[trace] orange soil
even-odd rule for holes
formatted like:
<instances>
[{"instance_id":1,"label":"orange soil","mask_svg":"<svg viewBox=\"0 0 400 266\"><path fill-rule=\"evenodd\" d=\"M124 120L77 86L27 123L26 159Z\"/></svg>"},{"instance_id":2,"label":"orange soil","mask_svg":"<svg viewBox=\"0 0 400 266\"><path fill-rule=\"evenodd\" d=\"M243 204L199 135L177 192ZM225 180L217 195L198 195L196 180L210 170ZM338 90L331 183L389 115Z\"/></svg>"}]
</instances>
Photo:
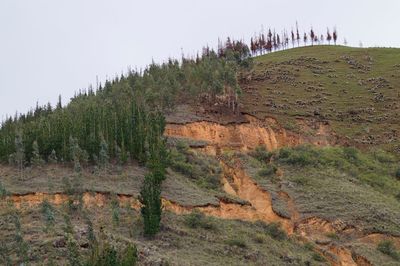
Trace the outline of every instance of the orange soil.
<instances>
[{"instance_id":1,"label":"orange soil","mask_svg":"<svg viewBox=\"0 0 400 266\"><path fill-rule=\"evenodd\" d=\"M315 129L310 129L315 133L313 137L307 137L288 131L279 125L274 119L268 118L264 120L260 120L250 116L246 116L248 123L222 125L217 123L204 121L184 124L167 124L164 135L178 137L185 137L197 140L201 140L209 142L213 146L235 148L241 150L246 150L253 149L260 145L264 145L268 150L272 150L286 146L295 146L304 143L312 143L318 145L328 145L331 133L328 126L321 123L317 124ZM306 127L302 125L301 128Z\"/></svg>"}]
</instances>

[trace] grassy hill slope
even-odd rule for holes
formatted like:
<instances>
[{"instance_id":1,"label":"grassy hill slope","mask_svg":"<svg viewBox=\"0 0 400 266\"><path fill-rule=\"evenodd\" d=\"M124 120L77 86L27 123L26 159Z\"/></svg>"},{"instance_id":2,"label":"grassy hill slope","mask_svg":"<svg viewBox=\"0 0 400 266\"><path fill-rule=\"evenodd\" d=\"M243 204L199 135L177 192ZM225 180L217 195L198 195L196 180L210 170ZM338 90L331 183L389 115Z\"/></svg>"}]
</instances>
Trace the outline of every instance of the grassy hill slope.
<instances>
[{"instance_id":1,"label":"grassy hill slope","mask_svg":"<svg viewBox=\"0 0 400 266\"><path fill-rule=\"evenodd\" d=\"M295 118L302 118L328 121L334 131L350 143L362 146L374 145L384 147L394 151L399 151L400 133L400 48L353 48L338 46L308 46L273 53L256 57L254 69L242 80L243 96L242 94L243 111L260 117L271 116L278 118L287 128L296 130Z\"/></svg>"}]
</instances>

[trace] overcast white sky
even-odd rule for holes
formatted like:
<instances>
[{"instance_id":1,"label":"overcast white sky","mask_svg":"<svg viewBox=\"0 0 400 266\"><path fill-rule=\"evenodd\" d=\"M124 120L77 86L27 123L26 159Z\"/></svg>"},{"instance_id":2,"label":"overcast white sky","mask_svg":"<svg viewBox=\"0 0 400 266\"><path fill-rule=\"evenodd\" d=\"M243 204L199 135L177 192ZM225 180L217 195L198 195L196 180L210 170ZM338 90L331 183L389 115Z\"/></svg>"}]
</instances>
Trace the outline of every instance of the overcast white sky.
<instances>
[{"instance_id":1,"label":"overcast white sky","mask_svg":"<svg viewBox=\"0 0 400 266\"><path fill-rule=\"evenodd\" d=\"M158 63L170 57L179 57L182 50L186 53L193 54L205 44L216 45L218 37L224 38L228 35L247 39L261 29L261 25L273 27L279 31L285 27L289 30L298 20L300 29L308 29L312 25L316 30L325 32L327 27L337 26L341 44L345 36L350 45L358 46L360 41L366 46L387 46L400 47L400 0L332 0L328 1L316 0L250 0L246 1L232 0L204 0L200 1L176 0L148 0L144 1L128 0L0 0L0 118L5 118L6 114L14 114L16 110L23 113L36 104L54 103L60 93L65 104L77 90L96 83L96 75L102 81L126 70L128 66L145 66L153 59Z\"/></svg>"}]
</instances>

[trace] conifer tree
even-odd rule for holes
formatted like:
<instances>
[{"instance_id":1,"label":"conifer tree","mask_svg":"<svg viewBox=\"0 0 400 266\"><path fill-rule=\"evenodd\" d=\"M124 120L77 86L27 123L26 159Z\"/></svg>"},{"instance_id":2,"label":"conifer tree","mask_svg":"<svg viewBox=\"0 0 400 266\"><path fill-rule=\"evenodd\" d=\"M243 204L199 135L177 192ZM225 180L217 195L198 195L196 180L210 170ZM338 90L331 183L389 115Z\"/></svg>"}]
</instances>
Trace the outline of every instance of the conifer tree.
<instances>
[{"instance_id":1,"label":"conifer tree","mask_svg":"<svg viewBox=\"0 0 400 266\"><path fill-rule=\"evenodd\" d=\"M157 183L156 179L153 174L149 174L145 176L144 180L140 194L139 199L142 205L141 212L144 222L144 231L145 235L149 236L153 236L159 231L160 225L162 208L161 201L161 191L160 187Z\"/></svg>"},{"instance_id":2,"label":"conifer tree","mask_svg":"<svg viewBox=\"0 0 400 266\"><path fill-rule=\"evenodd\" d=\"M74 170L76 173L80 173L81 172L81 168L80 159L82 151L76 138L70 137L70 141L69 139L70 145L70 153L72 160L74 164Z\"/></svg>"},{"instance_id":3,"label":"conifer tree","mask_svg":"<svg viewBox=\"0 0 400 266\"><path fill-rule=\"evenodd\" d=\"M32 145L33 152L32 153L31 161L34 166L41 166L44 162L44 161L41 157L39 150L39 146L37 141L35 140Z\"/></svg>"},{"instance_id":4,"label":"conifer tree","mask_svg":"<svg viewBox=\"0 0 400 266\"><path fill-rule=\"evenodd\" d=\"M314 44L315 38L316 37L313 29L311 28L310 34L311 44L312 46Z\"/></svg>"},{"instance_id":5,"label":"conifer tree","mask_svg":"<svg viewBox=\"0 0 400 266\"><path fill-rule=\"evenodd\" d=\"M336 28L335 27L332 35L335 46L337 41L338 36Z\"/></svg>"},{"instance_id":6,"label":"conifer tree","mask_svg":"<svg viewBox=\"0 0 400 266\"><path fill-rule=\"evenodd\" d=\"M58 162L58 157L57 159L56 151L53 149L51 152L51 153L48 158L48 162L54 164Z\"/></svg>"},{"instance_id":7,"label":"conifer tree","mask_svg":"<svg viewBox=\"0 0 400 266\"><path fill-rule=\"evenodd\" d=\"M295 41L295 35L293 31L293 28L291 31L291 38L292 46L294 49Z\"/></svg>"},{"instance_id":8,"label":"conifer tree","mask_svg":"<svg viewBox=\"0 0 400 266\"><path fill-rule=\"evenodd\" d=\"M165 179L166 169L168 162L168 152L166 146L166 142L163 136L163 134L165 127L165 118L160 112L150 114L149 120L149 126L147 134L148 138L147 147L148 145L148 167L152 173L146 175L142 186L139 199L142 204L141 213L144 220L144 231L146 235L151 236L155 235L159 230L161 218L161 182Z\"/></svg>"},{"instance_id":9,"label":"conifer tree","mask_svg":"<svg viewBox=\"0 0 400 266\"><path fill-rule=\"evenodd\" d=\"M22 131L18 130L15 137L15 157L14 155L16 165L17 165L20 175L20 179L22 179L24 167L25 165L25 151L22 134Z\"/></svg>"},{"instance_id":10,"label":"conifer tree","mask_svg":"<svg viewBox=\"0 0 400 266\"><path fill-rule=\"evenodd\" d=\"M327 28L327 32L326 41L327 39L329 46L332 39L332 36L329 30L329 28Z\"/></svg>"},{"instance_id":11,"label":"conifer tree","mask_svg":"<svg viewBox=\"0 0 400 266\"><path fill-rule=\"evenodd\" d=\"M108 144L107 143L104 138L104 137L101 138L99 158L100 167L106 172L108 166L109 160Z\"/></svg>"}]
</instances>

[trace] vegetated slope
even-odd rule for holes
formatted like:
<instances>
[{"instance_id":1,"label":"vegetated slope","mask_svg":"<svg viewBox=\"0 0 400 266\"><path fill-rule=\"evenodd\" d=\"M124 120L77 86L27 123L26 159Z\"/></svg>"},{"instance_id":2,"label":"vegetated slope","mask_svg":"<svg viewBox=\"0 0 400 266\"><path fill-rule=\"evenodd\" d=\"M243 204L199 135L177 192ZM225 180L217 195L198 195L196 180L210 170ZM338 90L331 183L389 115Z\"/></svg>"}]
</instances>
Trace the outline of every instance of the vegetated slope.
<instances>
[{"instance_id":1,"label":"vegetated slope","mask_svg":"<svg viewBox=\"0 0 400 266\"><path fill-rule=\"evenodd\" d=\"M0 249L0 257L10 254L11 261L19 261L21 242L15 237L21 234L30 247L29 256L32 263L54 260L59 263L66 263L71 253L62 234L72 221L73 231L82 256L88 256L89 230L91 223L96 236L117 247L122 247L128 243L135 243L139 250L139 263L211 265L229 264L234 265L316 265L320 264L343 265L397 265L399 254L400 186L396 176L400 165L397 152L399 131L398 110L400 71L399 49L359 49L343 47L315 46L278 52L254 58L254 68L248 71L244 69L238 74L242 91L238 112L233 112L226 106L187 97L174 109L167 113L167 125L165 133L168 137L172 159L167 179L163 185L164 210L161 233L154 239L144 239L136 197L146 168L134 162L110 166L109 172L99 172L93 165L85 165L81 177L77 178L67 164L26 168L25 177L19 180L17 169L1 165L0 182L13 196L3 198L2 205L0 235L4 240ZM49 224L49 211L40 204L44 198L54 206L52 213L54 225ZM124 91L131 92L128 78L122 82ZM79 209L67 204L72 199L81 203ZM114 95L124 96L115 87L107 91ZM15 217L20 217L22 230L18 231ZM66 184L66 180L79 189L73 192ZM356 145L360 150L339 146ZM281 223L284 233L274 222ZM92 152L97 154L98 142ZM9 204L12 200L18 209ZM331 145L339 147L317 147Z\"/></svg>"},{"instance_id":2,"label":"vegetated slope","mask_svg":"<svg viewBox=\"0 0 400 266\"><path fill-rule=\"evenodd\" d=\"M396 48L355 48L339 46L327 46L321 45L302 47L280 51L260 56L254 57L253 68L249 71L240 71L239 76L239 83L242 89L240 97L240 112L252 115L263 120L267 117L277 119L281 126L288 130L305 135L312 135L315 121L325 122L340 138L341 143L363 147L379 146L388 150L399 151L400 103L400 50ZM199 121L210 121L222 124L240 122L246 119L239 115L234 116L226 110L222 111L218 106L207 106L197 100L177 107L179 111L167 116L167 121L174 123L181 123Z\"/></svg>"},{"instance_id":3,"label":"vegetated slope","mask_svg":"<svg viewBox=\"0 0 400 266\"><path fill-rule=\"evenodd\" d=\"M284 127L304 134L295 119L318 120L328 121L334 132L342 138L343 142L362 147L373 145L382 147L399 152L400 132L400 48L353 48L337 46L315 46L291 49L262 56L256 57L254 61L254 68L242 81L242 111L259 117L272 116L278 119Z\"/></svg>"}]
</instances>

